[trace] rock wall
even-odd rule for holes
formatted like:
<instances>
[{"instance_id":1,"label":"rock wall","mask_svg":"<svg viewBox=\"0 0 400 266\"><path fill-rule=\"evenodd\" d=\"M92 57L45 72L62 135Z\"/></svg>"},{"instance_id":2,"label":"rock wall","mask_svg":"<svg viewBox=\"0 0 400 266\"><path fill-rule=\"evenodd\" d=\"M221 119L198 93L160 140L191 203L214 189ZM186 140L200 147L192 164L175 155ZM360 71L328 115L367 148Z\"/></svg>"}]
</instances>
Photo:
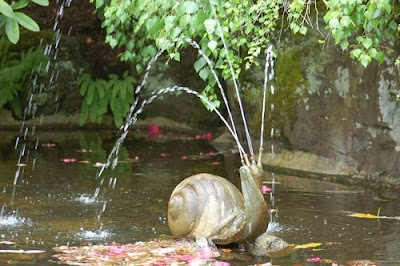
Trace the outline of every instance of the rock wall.
<instances>
[{"instance_id":1,"label":"rock wall","mask_svg":"<svg viewBox=\"0 0 400 266\"><path fill-rule=\"evenodd\" d=\"M400 162L400 102L395 98L400 91L400 77L398 68L394 66L393 61L387 60L384 64L380 65L374 62L366 69L333 46L306 56L316 59L322 58L323 64L316 75L307 80L308 88L298 96L303 99L293 106L296 117L285 127L283 135L288 139L292 149L310 152L353 167L357 172L367 178L399 184ZM302 66L305 79L313 66L303 62ZM310 61L309 57L305 61Z\"/></svg>"}]
</instances>

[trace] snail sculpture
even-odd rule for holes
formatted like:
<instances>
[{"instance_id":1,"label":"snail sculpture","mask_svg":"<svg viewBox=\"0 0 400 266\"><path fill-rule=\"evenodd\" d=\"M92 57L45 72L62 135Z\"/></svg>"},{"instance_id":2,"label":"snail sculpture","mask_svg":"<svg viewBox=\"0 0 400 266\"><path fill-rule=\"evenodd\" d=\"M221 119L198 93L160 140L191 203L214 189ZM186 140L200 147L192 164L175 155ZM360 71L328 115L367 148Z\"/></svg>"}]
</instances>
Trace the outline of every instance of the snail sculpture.
<instances>
[{"instance_id":1,"label":"snail sculpture","mask_svg":"<svg viewBox=\"0 0 400 266\"><path fill-rule=\"evenodd\" d=\"M177 185L171 195L168 206L168 222L170 230L174 236L192 238L198 239L204 237L211 240L216 244L244 243L254 242L257 237L266 232L269 221L268 208L261 191L262 181L261 176L263 171L261 161L262 148L260 148L260 154L257 162L252 158L251 162L246 158L239 170L241 181L242 192L235 186L224 178L219 176L203 173L194 175L187 178Z\"/></svg>"}]
</instances>

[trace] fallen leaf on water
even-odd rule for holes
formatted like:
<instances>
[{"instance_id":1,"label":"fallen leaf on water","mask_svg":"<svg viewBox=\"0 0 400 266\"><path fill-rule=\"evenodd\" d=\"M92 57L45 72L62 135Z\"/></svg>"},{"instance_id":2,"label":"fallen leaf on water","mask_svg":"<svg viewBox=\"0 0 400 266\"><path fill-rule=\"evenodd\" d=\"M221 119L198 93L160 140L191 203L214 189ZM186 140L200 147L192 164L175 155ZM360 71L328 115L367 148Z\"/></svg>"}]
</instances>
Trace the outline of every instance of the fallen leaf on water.
<instances>
[{"instance_id":1,"label":"fallen leaf on water","mask_svg":"<svg viewBox=\"0 0 400 266\"><path fill-rule=\"evenodd\" d=\"M104 163L96 162L93 166L96 167L102 167L106 164Z\"/></svg>"},{"instance_id":2,"label":"fallen leaf on water","mask_svg":"<svg viewBox=\"0 0 400 266\"><path fill-rule=\"evenodd\" d=\"M347 216L360 218L375 219L385 219L400 220L400 216L382 216L363 213L349 212L348 211Z\"/></svg>"},{"instance_id":3,"label":"fallen leaf on water","mask_svg":"<svg viewBox=\"0 0 400 266\"><path fill-rule=\"evenodd\" d=\"M322 245L322 243L308 243L306 244L298 245L293 248L297 249L301 249L312 248L317 247Z\"/></svg>"},{"instance_id":4,"label":"fallen leaf on water","mask_svg":"<svg viewBox=\"0 0 400 266\"><path fill-rule=\"evenodd\" d=\"M232 251L232 249L226 248L221 248L220 250L225 253L231 253Z\"/></svg>"},{"instance_id":5,"label":"fallen leaf on water","mask_svg":"<svg viewBox=\"0 0 400 266\"><path fill-rule=\"evenodd\" d=\"M349 213L348 216L362 218L375 219L380 217L375 215L370 214L360 213Z\"/></svg>"},{"instance_id":6,"label":"fallen leaf on water","mask_svg":"<svg viewBox=\"0 0 400 266\"><path fill-rule=\"evenodd\" d=\"M87 160L82 160L78 162L80 163L87 164L91 162Z\"/></svg>"}]
</instances>

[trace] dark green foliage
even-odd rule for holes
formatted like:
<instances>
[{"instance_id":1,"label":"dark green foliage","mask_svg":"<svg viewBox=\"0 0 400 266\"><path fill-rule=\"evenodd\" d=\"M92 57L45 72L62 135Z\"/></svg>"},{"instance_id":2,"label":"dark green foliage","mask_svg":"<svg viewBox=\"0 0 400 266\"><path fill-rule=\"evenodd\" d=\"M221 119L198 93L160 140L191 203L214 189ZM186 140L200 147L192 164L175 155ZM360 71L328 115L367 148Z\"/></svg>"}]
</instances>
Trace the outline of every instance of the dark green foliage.
<instances>
[{"instance_id":1,"label":"dark green foliage","mask_svg":"<svg viewBox=\"0 0 400 266\"><path fill-rule=\"evenodd\" d=\"M26 92L31 87L30 80L31 75L38 71L38 67L40 63L44 63L49 59L43 54L43 50L31 48L27 52L22 51L18 53L10 51L10 44L3 36L0 40L0 108L3 108L7 103L17 117L22 117L22 109L24 98L23 96Z\"/></svg>"},{"instance_id":2,"label":"dark green foliage","mask_svg":"<svg viewBox=\"0 0 400 266\"><path fill-rule=\"evenodd\" d=\"M80 86L80 93L84 98L81 116L81 124L84 124L89 117L92 122L94 122L101 124L102 122L103 115L107 113L109 106L113 114L116 126L118 127L122 125L123 117L127 114L134 99L134 85L136 80L126 72L120 77L114 74L109 74L109 80L99 79L92 79L89 74L82 75L78 82Z\"/></svg>"}]
</instances>

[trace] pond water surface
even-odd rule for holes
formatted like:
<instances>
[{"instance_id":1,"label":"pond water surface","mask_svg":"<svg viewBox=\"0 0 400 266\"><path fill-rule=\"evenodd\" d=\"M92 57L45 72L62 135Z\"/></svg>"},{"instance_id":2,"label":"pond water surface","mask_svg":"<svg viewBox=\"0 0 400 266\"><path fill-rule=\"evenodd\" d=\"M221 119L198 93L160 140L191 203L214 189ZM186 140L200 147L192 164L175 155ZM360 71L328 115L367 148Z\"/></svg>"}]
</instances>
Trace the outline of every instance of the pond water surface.
<instances>
[{"instance_id":1,"label":"pond water surface","mask_svg":"<svg viewBox=\"0 0 400 266\"><path fill-rule=\"evenodd\" d=\"M146 131L130 133L122 148L119 166L113 171L106 171L103 175L104 179L97 201L91 198L102 181L96 178L100 163L104 162L115 140L115 132L38 132L40 143L38 149L34 149L35 141L28 142L30 153L23 174L14 188L13 184L19 152L14 149L16 133L1 131L0 136L0 203L3 208L0 219L0 243L7 241L16 242L12 246L0 244L0 249L39 249L47 251L46 256L38 261L17 262L0 256L0 264L10 262L24 264L53 264L51 247L59 245L80 245L88 242L97 243L115 242L128 243L166 238L169 234L166 218L168 198L174 187L184 178L196 173L207 172L223 176L238 183L239 158L229 150L219 155L206 140L182 135L167 134L155 139L148 139ZM400 216L400 200L394 192L376 191L291 176L275 175L277 182L275 192L275 207L278 212L270 231L292 244L323 243L320 247L314 249L302 249L283 258L255 258L235 251L227 261L234 265L246 265L271 261L275 265L312 264L308 259L317 257L340 264L352 263L356 260L367 260L385 265L400 265L400 221L392 219L370 219L350 217L347 212L355 212L377 214L379 208L381 216ZM265 181L271 181L271 173L265 173ZM36 158L36 164L32 164L32 158Z\"/></svg>"}]
</instances>

